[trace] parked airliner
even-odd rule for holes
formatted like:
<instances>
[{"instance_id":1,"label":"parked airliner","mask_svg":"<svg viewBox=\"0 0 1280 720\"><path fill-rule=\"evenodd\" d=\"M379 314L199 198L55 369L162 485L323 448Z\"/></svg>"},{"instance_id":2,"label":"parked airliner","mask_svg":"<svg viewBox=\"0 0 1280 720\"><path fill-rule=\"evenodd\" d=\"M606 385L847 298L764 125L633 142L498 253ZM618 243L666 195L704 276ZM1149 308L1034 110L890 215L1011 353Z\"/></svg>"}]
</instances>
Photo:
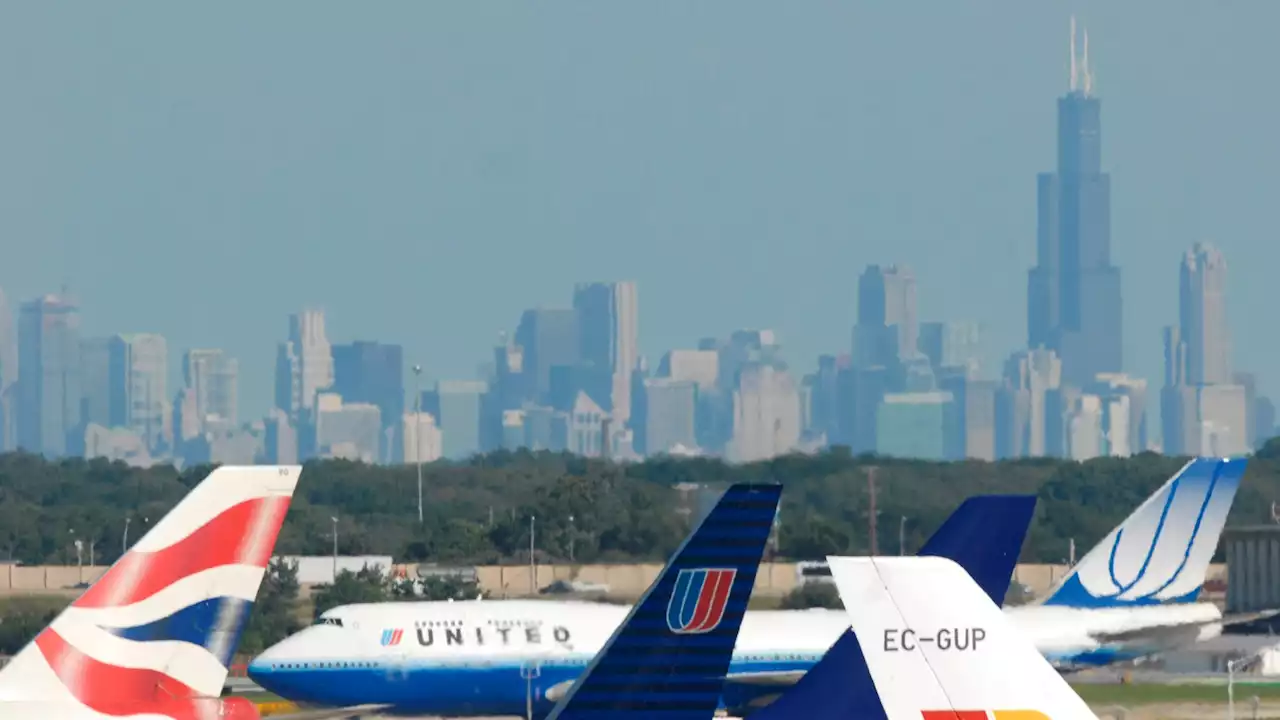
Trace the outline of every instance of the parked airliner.
<instances>
[{"instance_id":1,"label":"parked airliner","mask_svg":"<svg viewBox=\"0 0 1280 720\"><path fill-rule=\"evenodd\" d=\"M318 659L295 661L288 656L289 641L251 663L251 675L263 686L291 699L327 705L389 704L399 713L452 715L545 714L579 676L627 613L627 608L590 603L505 601L419 604L431 610L429 617L402 627L382 627L379 605L356 605L325 613L320 623L294 638L321 645L331 654ZM798 677L826 650L831 629L841 630L837 612L817 611L800 613L746 613L754 618L737 638L732 664L721 670L738 682L724 689L723 701L726 708L765 700ZM1003 599L1034 510L1035 496L989 496L967 500L932 537L921 552L944 555L963 563L993 597ZM787 619L793 642L769 635L777 624L774 619Z\"/></svg>"},{"instance_id":2,"label":"parked airliner","mask_svg":"<svg viewBox=\"0 0 1280 720\"><path fill-rule=\"evenodd\" d=\"M249 674L262 686L292 699L328 705L383 703L451 716L524 714L528 694L534 694L543 713L559 698L627 615L627 607L572 602L510 600L349 605L326 611L314 625L269 649L250 664ZM1220 633L1229 622L1212 603L1195 603L1246 466L1246 459L1193 459L1084 557L1047 599L1034 605L1007 609L1008 618L1060 669L1087 666L1134 658ZM837 610L747 612L727 677L725 696L775 693L795 683L849 627L847 615Z\"/></svg>"}]
</instances>

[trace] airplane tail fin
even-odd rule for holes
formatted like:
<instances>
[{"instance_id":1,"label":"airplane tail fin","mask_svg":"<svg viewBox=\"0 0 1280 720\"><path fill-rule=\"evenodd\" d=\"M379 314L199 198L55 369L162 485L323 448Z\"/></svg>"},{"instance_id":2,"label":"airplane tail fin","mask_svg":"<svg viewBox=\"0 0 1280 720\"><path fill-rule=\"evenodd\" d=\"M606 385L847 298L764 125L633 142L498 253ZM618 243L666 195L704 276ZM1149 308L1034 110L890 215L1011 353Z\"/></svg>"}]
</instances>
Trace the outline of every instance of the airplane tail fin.
<instances>
[{"instance_id":1,"label":"airplane tail fin","mask_svg":"<svg viewBox=\"0 0 1280 720\"><path fill-rule=\"evenodd\" d=\"M1086 608L1099 608L1194 602L1199 595L1247 464L1246 458L1196 458L1189 462L1086 555L1045 600L1042 604Z\"/></svg>"},{"instance_id":2,"label":"airplane tail fin","mask_svg":"<svg viewBox=\"0 0 1280 720\"><path fill-rule=\"evenodd\" d=\"M731 487L681 547L596 657L552 711L547 720L615 720L660 717L666 720L708 720L718 708L723 683L767 540L771 532L781 492L780 485L736 484Z\"/></svg>"},{"instance_id":3,"label":"airplane tail fin","mask_svg":"<svg viewBox=\"0 0 1280 720\"><path fill-rule=\"evenodd\" d=\"M827 560L856 634L861 640L864 658L884 713L879 717L937 720L1095 720L1095 715L1062 677L1018 630L957 563L940 557L893 558L862 558L834 557Z\"/></svg>"},{"instance_id":4,"label":"airplane tail fin","mask_svg":"<svg viewBox=\"0 0 1280 720\"><path fill-rule=\"evenodd\" d=\"M222 467L214 470L0 671L0 700L74 700L94 710L147 701L220 696L230 661L249 615L301 472L301 466Z\"/></svg>"},{"instance_id":5,"label":"airplane tail fin","mask_svg":"<svg viewBox=\"0 0 1280 720\"><path fill-rule=\"evenodd\" d=\"M949 558L965 570L996 605L1002 604L1034 512L1036 496L994 495L968 498L926 542L919 555ZM812 717L842 717L881 720L885 717L866 667L858 637L847 629L820 660L804 674L796 684L773 702L752 714L754 720L806 720Z\"/></svg>"}]
</instances>

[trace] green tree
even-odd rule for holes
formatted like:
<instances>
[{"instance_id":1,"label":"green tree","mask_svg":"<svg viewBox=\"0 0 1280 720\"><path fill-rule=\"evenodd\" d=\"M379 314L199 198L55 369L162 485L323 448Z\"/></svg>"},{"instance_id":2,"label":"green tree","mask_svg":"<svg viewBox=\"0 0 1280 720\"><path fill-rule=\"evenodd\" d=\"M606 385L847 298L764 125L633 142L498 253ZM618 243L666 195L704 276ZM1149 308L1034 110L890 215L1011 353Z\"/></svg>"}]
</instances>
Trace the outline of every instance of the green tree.
<instances>
[{"instance_id":1,"label":"green tree","mask_svg":"<svg viewBox=\"0 0 1280 720\"><path fill-rule=\"evenodd\" d=\"M839 594L834 584L812 582L799 585L784 597L781 604L782 609L798 609L817 608L844 609Z\"/></svg>"},{"instance_id":2,"label":"green tree","mask_svg":"<svg viewBox=\"0 0 1280 720\"><path fill-rule=\"evenodd\" d=\"M326 611L334 607L348 604L381 602L393 599L390 584L379 567L366 567L354 573L349 570L343 570L338 573L333 584L318 588L314 595L315 608L314 615L317 619Z\"/></svg>"},{"instance_id":3,"label":"green tree","mask_svg":"<svg viewBox=\"0 0 1280 720\"><path fill-rule=\"evenodd\" d=\"M238 646L238 652L242 654L255 655L301 629L302 624L297 615L299 587L296 563L286 563L274 559L268 567L251 614Z\"/></svg>"},{"instance_id":4,"label":"green tree","mask_svg":"<svg viewBox=\"0 0 1280 720\"><path fill-rule=\"evenodd\" d=\"M67 601L57 598L31 597L15 597L0 601L0 655L12 655L20 651L66 607Z\"/></svg>"}]
</instances>

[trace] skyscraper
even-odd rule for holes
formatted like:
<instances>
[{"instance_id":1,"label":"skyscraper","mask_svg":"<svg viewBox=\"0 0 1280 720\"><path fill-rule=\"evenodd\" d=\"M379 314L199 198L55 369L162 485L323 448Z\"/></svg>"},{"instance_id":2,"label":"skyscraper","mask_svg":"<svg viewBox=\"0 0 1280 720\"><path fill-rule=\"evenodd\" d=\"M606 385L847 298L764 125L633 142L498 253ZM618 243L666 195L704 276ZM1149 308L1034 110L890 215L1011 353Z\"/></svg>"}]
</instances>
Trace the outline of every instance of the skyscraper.
<instances>
[{"instance_id":1,"label":"skyscraper","mask_svg":"<svg viewBox=\"0 0 1280 720\"><path fill-rule=\"evenodd\" d=\"M623 425L629 420L631 411L631 377L638 361L638 311L636 285L632 281L608 283L580 283L575 288L573 302L579 325L579 348L582 361L597 371L609 373L610 379L611 397L599 399L610 401L613 420Z\"/></svg>"},{"instance_id":2,"label":"skyscraper","mask_svg":"<svg viewBox=\"0 0 1280 720\"><path fill-rule=\"evenodd\" d=\"M161 446L169 420L167 385L168 357L165 337L154 334L128 334L114 336L109 343L109 389L111 426L128 428L144 439L146 448L153 450Z\"/></svg>"},{"instance_id":3,"label":"skyscraper","mask_svg":"<svg viewBox=\"0 0 1280 720\"><path fill-rule=\"evenodd\" d=\"M195 412L196 420L201 431L217 428L234 428L238 423L238 361L219 349L193 349L185 352L183 364L184 383L195 392Z\"/></svg>"},{"instance_id":4,"label":"skyscraper","mask_svg":"<svg viewBox=\"0 0 1280 720\"><path fill-rule=\"evenodd\" d=\"M289 317L289 340L278 347L276 373L276 406L288 413L296 421L301 413L308 413L314 408L316 394L331 387L334 379L333 358L330 344L326 337L324 311L316 309L307 309Z\"/></svg>"},{"instance_id":5,"label":"skyscraper","mask_svg":"<svg viewBox=\"0 0 1280 720\"><path fill-rule=\"evenodd\" d=\"M1229 339L1225 306L1226 278L1226 263L1218 249L1210 245L1197 243L1184 254L1180 269L1180 290L1179 325L1186 348L1184 375L1188 384L1199 385L1231 383L1232 379L1229 357Z\"/></svg>"},{"instance_id":6,"label":"skyscraper","mask_svg":"<svg viewBox=\"0 0 1280 720\"><path fill-rule=\"evenodd\" d=\"M899 362L912 358L918 351L918 324L914 275L906 267L870 265L859 278L857 320L853 333L853 354L855 368L880 367L895 367Z\"/></svg>"},{"instance_id":7,"label":"skyscraper","mask_svg":"<svg viewBox=\"0 0 1280 720\"><path fill-rule=\"evenodd\" d=\"M1084 35L1083 56L1077 61L1075 20L1071 26L1071 68L1068 94L1058 99L1057 172L1038 175L1037 265L1030 270L1028 280L1028 347L1053 349L1062 360L1063 383L1080 387L1093 380L1097 374L1122 371L1121 323L1122 319L1121 277L1119 269L1110 264L1110 176L1101 170L1101 137L1100 102L1093 92L1092 69L1089 64L1087 30Z\"/></svg>"},{"instance_id":8,"label":"skyscraper","mask_svg":"<svg viewBox=\"0 0 1280 720\"><path fill-rule=\"evenodd\" d=\"M1161 420L1165 453L1173 454L1201 454L1232 455L1246 452L1253 441L1246 387L1234 383L1231 369L1225 303L1227 283L1225 261L1218 249L1198 242L1183 255L1179 268L1179 326L1165 328L1165 384L1161 392Z\"/></svg>"},{"instance_id":9,"label":"skyscraper","mask_svg":"<svg viewBox=\"0 0 1280 720\"><path fill-rule=\"evenodd\" d=\"M67 432L80 424L80 346L79 339L80 319L78 306L70 297L47 295L21 305L19 323L19 385L17 409L18 443L21 448L58 458L67 452Z\"/></svg>"},{"instance_id":10,"label":"skyscraper","mask_svg":"<svg viewBox=\"0 0 1280 720\"><path fill-rule=\"evenodd\" d=\"M515 335L516 342L523 350L523 371L526 377L525 389L532 400L543 401L549 395L551 387L551 368L557 366L573 366L579 363L579 329L576 311L569 309L551 309L540 308L526 310L523 314Z\"/></svg>"}]
</instances>

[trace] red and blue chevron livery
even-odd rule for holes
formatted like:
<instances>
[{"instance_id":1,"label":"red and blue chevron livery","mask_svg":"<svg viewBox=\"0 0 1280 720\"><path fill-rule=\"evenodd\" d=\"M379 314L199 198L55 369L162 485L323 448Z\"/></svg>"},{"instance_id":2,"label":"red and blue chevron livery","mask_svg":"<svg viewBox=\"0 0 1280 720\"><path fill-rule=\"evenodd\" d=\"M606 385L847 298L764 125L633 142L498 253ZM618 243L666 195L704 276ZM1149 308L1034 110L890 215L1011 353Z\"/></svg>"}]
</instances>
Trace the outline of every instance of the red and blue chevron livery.
<instances>
[{"instance_id":1,"label":"red and blue chevron livery","mask_svg":"<svg viewBox=\"0 0 1280 720\"><path fill-rule=\"evenodd\" d=\"M117 718L186 720L258 718L256 706L240 698L220 698L231 658L256 597L301 472L298 466L218 467L28 645L0 673L0 716L8 720L99 720Z\"/></svg>"},{"instance_id":2,"label":"red and blue chevron livery","mask_svg":"<svg viewBox=\"0 0 1280 720\"><path fill-rule=\"evenodd\" d=\"M737 573L735 568L697 569L680 569L667 609L667 628L676 634L695 634L709 632L719 626L724 614L727 601Z\"/></svg>"}]
</instances>

